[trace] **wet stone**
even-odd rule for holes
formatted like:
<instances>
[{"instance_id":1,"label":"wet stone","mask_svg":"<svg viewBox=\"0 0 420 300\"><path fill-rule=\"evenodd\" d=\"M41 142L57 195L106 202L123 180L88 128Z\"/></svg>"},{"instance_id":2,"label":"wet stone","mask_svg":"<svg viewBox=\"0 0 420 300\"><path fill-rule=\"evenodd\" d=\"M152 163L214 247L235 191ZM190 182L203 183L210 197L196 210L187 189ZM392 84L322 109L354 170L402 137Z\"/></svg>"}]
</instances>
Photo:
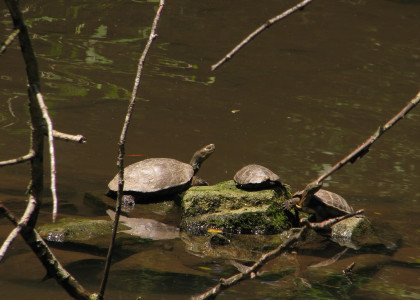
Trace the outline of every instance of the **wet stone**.
<instances>
[{"instance_id":1,"label":"wet stone","mask_svg":"<svg viewBox=\"0 0 420 300\"><path fill-rule=\"evenodd\" d=\"M344 246L355 249L359 249L361 246L369 244L380 244L381 242L378 238L375 232L374 228L368 218L364 216L356 216L343 220L336 224L331 227L331 239L341 245Z\"/></svg>"},{"instance_id":2,"label":"wet stone","mask_svg":"<svg viewBox=\"0 0 420 300\"><path fill-rule=\"evenodd\" d=\"M295 221L293 215L285 211L281 208L281 204L287 199L291 197L290 188L281 186L268 189L248 191L237 188L233 180L210 186L191 187L184 195L181 202L183 214L181 224L181 229L188 232L196 234L202 234L212 229L222 230L223 232L247 234L274 234L279 233L290 228Z\"/></svg>"}]
</instances>

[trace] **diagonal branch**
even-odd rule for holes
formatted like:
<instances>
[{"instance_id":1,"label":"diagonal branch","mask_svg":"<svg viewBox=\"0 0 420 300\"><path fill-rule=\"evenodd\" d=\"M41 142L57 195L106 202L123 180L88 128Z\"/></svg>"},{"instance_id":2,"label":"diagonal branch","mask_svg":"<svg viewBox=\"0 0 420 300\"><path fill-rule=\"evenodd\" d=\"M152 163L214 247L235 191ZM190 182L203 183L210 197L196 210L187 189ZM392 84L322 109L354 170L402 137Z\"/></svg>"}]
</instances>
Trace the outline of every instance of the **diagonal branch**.
<instances>
[{"instance_id":1,"label":"diagonal branch","mask_svg":"<svg viewBox=\"0 0 420 300\"><path fill-rule=\"evenodd\" d=\"M103 279L101 283L98 299L103 299L109 273L115 239L121 210L124 182L124 165L125 143L127 133L130 122L131 116L133 112L136 98L140 84L140 80L143 69L144 62L153 41L157 37L156 30L165 2L164 0L160 0L159 7L154 18L148 41L139 60L136 77L135 79L131 97L121 134L119 143L118 166L119 171L118 174L119 181L115 216L112 232L111 242L108 251L104 272Z\"/></svg>"},{"instance_id":2,"label":"diagonal branch","mask_svg":"<svg viewBox=\"0 0 420 300\"><path fill-rule=\"evenodd\" d=\"M226 279L222 278L218 284L202 294L197 296L191 297L191 300L196 300L211 299L225 289L241 281L250 277L268 261L275 258L289 249L297 242L303 239L308 231L311 229L323 229L331 226L343 220L363 213L363 209L359 211L339 217L327 220L321 223L311 223L306 220L303 227L275 249L264 254L251 266L246 268L242 271Z\"/></svg>"},{"instance_id":3,"label":"diagonal branch","mask_svg":"<svg viewBox=\"0 0 420 300\"><path fill-rule=\"evenodd\" d=\"M370 146L380 138L383 134L394 126L397 122L405 117L420 101L420 90L415 97L407 103L405 107L393 117L385 124L379 127L377 131L362 144L328 170L316 179L317 184L321 182L345 165L350 162L353 163L355 162L369 152Z\"/></svg>"},{"instance_id":4,"label":"diagonal branch","mask_svg":"<svg viewBox=\"0 0 420 300\"><path fill-rule=\"evenodd\" d=\"M213 71L215 70L227 61L231 59L239 50L247 44L259 34L263 31L268 28L275 23L297 11L302 9L311 2L314 0L304 0L293 7L287 10L281 14L267 21L253 32L249 35L232 50L223 58L218 62L216 64L212 65L211 70Z\"/></svg>"}]
</instances>

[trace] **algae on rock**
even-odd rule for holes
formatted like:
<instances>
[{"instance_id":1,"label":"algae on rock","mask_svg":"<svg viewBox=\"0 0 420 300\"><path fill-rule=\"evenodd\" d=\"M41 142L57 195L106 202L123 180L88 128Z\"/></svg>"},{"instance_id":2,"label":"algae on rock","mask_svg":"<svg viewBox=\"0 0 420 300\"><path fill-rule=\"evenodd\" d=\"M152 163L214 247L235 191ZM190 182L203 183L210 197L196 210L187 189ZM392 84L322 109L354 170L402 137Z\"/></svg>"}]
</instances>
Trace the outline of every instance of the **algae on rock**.
<instances>
[{"instance_id":1,"label":"algae on rock","mask_svg":"<svg viewBox=\"0 0 420 300\"><path fill-rule=\"evenodd\" d=\"M268 189L248 191L237 188L233 180L231 180L211 186L199 186L190 188L185 194L182 199L183 218L181 224L181 229L197 234L204 233L209 229L214 228L223 230L223 232L253 234L274 234L279 233L290 228L296 221L293 215L282 209L281 204L291 197L290 188L281 186Z\"/></svg>"}]
</instances>

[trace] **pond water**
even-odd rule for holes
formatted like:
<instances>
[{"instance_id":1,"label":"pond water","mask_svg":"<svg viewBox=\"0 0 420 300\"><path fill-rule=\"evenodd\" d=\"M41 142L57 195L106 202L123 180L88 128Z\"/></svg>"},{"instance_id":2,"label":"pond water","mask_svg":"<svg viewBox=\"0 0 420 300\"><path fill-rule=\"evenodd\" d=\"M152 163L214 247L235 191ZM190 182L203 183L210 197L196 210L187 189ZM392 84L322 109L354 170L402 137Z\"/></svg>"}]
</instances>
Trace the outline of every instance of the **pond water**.
<instances>
[{"instance_id":1,"label":"pond water","mask_svg":"<svg viewBox=\"0 0 420 300\"><path fill-rule=\"evenodd\" d=\"M153 44L146 62L136 106L127 139L125 164L149 157L171 157L187 162L195 150L209 143L216 144L216 152L203 165L199 175L212 184L232 178L236 170L249 163L258 163L270 168L295 189L299 190L355 148L402 108L420 90L420 0L362 0L314 1L309 6L266 30L217 71L211 72L209 68L263 22L294 5L297 1L199 1L177 0L167 1L158 28L158 37ZM117 145L136 71L138 59L145 44L158 3L154 1L38 1L20 1L41 71L43 93L56 129L65 132L84 135L89 141L84 145L56 141L57 179L61 216L107 217L82 204L85 192L103 190L116 172ZM354 209L364 208L367 216L399 247L388 251L371 249L350 250L336 263L320 269L307 266L332 256L334 246L328 243L321 249L308 246L291 259L279 258L267 265L268 275L245 281L225 291L219 299L337 299L420 299L420 108L416 108L378 141L363 159L342 169L326 180L325 187L345 197ZM140 244L133 259L142 260L144 268L131 269L129 259L111 270L110 284L106 294L108 299L183 299L206 290L217 283L218 278L234 274L235 270L226 260L192 256L180 240ZM29 145L26 79L20 50L16 41L0 59L0 161L26 154ZM0 268L0 299L64 299L69 297L54 280L44 280L45 270L20 238L13 245ZM90 291L98 291L103 268L104 253L55 248L54 253L78 280ZM19 216L23 212L29 171L28 164L0 168L0 200ZM0 33L2 40L11 33L12 23L5 4L0 2ZM47 191L39 224L50 222L51 200ZM350 284L340 272L355 261L354 283ZM0 236L4 239L12 228L4 217L0 222ZM168 216L166 221L174 223L175 217Z\"/></svg>"}]
</instances>

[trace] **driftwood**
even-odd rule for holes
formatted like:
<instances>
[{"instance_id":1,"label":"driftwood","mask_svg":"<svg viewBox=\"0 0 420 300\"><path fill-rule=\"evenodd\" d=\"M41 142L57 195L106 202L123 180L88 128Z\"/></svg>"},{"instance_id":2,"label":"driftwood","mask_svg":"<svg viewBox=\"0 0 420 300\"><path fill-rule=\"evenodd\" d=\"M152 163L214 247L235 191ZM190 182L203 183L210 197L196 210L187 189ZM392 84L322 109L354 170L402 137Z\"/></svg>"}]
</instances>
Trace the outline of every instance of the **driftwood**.
<instances>
[{"instance_id":1,"label":"driftwood","mask_svg":"<svg viewBox=\"0 0 420 300\"><path fill-rule=\"evenodd\" d=\"M148 41L139 60L138 64L137 73L135 79L131 97L119 141L119 149L117 162L118 170L118 176L119 180L118 184L117 199L115 215L112 231L112 235L110 244L108 251L104 272L103 279L101 283L98 299L103 299L111 263L113 250L121 211L124 183L124 166L125 144L127 132L136 101L136 97L139 89L141 76L145 60L153 40L157 37L156 30L165 2L161 0L153 22Z\"/></svg>"},{"instance_id":2,"label":"driftwood","mask_svg":"<svg viewBox=\"0 0 420 300\"><path fill-rule=\"evenodd\" d=\"M290 15L298 10L301 10L311 2L314 0L304 0L293 7L287 10L281 14L271 18L249 35L243 40L223 58L218 62L216 64L212 65L211 70L213 71L229 60L243 47L247 44L259 34L263 31L268 28L275 23L281 20Z\"/></svg>"},{"instance_id":3,"label":"driftwood","mask_svg":"<svg viewBox=\"0 0 420 300\"><path fill-rule=\"evenodd\" d=\"M260 257L251 267L241 267L242 271L226 279L221 277L218 284L202 294L191 297L191 300L200 300L213 298L222 291L243 280L249 278L254 278L257 271L268 261L280 255L288 250L297 242L304 239L307 232L311 229L323 229L328 228L337 223L343 220L363 213L363 209L359 211L339 217L330 219L319 223L311 223L307 220L303 221L303 226L295 233L279 246L275 249L260 256Z\"/></svg>"}]
</instances>

